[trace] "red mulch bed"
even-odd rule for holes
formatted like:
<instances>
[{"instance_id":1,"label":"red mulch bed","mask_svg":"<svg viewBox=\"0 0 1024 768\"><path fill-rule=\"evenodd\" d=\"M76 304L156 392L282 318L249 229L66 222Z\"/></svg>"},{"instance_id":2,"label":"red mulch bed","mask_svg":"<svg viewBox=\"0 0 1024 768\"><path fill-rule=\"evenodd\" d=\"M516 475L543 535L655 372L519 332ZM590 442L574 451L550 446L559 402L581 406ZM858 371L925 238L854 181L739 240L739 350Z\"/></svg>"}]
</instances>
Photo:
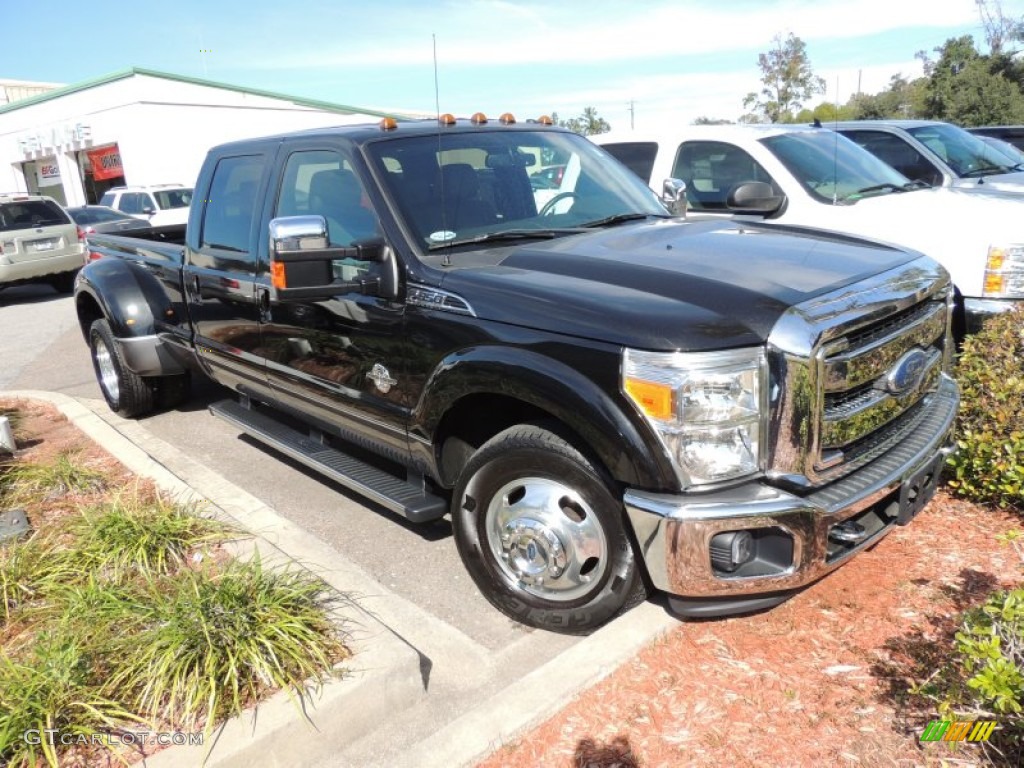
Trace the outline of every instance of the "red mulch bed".
<instances>
[{"instance_id":1,"label":"red mulch bed","mask_svg":"<svg viewBox=\"0 0 1024 768\"><path fill-rule=\"evenodd\" d=\"M984 756L975 745L920 744L918 737L929 719L940 719L921 700L907 697L908 688L944 662L960 610L983 601L990 589L1024 583L1022 560L1011 546L997 542L996 535L1022 526L1020 516L985 509L940 493L911 525L897 529L872 550L863 553L833 574L775 609L756 615L729 619L685 622L538 727L492 753L478 768L594 767L761 766L813 767L860 766L983 765Z\"/></svg>"}]
</instances>

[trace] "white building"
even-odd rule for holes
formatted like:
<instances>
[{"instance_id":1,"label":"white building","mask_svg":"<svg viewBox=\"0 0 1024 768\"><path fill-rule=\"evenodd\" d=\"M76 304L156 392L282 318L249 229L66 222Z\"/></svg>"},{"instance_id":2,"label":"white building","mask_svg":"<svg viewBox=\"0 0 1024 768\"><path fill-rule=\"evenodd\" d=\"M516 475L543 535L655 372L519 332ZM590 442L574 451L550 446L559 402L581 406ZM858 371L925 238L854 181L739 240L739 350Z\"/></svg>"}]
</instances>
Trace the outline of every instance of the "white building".
<instances>
[{"instance_id":1,"label":"white building","mask_svg":"<svg viewBox=\"0 0 1024 768\"><path fill-rule=\"evenodd\" d=\"M385 113L137 68L133 68L93 80L41 92L0 106L0 192L23 192L45 194L68 206L95 203L110 186L170 183L193 184L208 148L226 141L318 127L376 121ZM411 115L403 113L387 113L399 118Z\"/></svg>"}]
</instances>

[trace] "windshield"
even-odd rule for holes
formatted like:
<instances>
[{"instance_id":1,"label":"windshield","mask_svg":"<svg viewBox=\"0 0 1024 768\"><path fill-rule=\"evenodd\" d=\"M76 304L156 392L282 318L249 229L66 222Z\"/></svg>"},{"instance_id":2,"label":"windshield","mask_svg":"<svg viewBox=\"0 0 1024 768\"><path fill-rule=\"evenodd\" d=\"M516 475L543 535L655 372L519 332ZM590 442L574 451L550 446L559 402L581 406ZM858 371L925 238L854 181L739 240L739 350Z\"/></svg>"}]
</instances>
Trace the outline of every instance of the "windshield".
<instances>
[{"instance_id":1,"label":"windshield","mask_svg":"<svg viewBox=\"0 0 1024 768\"><path fill-rule=\"evenodd\" d=\"M957 126L949 124L929 124L929 125L907 128L908 132L937 155L960 177L980 177L1013 171L1012 166L1003 155L976 136Z\"/></svg>"},{"instance_id":2,"label":"windshield","mask_svg":"<svg viewBox=\"0 0 1024 768\"><path fill-rule=\"evenodd\" d=\"M168 209L188 207L191 201L193 189L187 188L181 189L176 189L156 191L153 193L160 209Z\"/></svg>"},{"instance_id":3,"label":"windshield","mask_svg":"<svg viewBox=\"0 0 1024 768\"><path fill-rule=\"evenodd\" d=\"M68 212L77 224L90 224L115 221L122 221L130 218L124 214L108 208L97 207L95 208L86 208L68 209Z\"/></svg>"},{"instance_id":4,"label":"windshield","mask_svg":"<svg viewBox=\"0 0 1024 768\"><path fill-rule=\"evenodd\" d=\"M771 151L809 193L814 198L823 203L852 202L865 197L913 188L913 182L847 138L835 132L824 131L783 134L760 140Z\"/></svg>"},{"instance_id":5,"label":"windshield","mask_svg":"<svg viewBox=\"0 0 1024 768\"><path fill-rule=\"evenodd\" d=\"M483 131L388 139L367 145L369 159L419 245L428 250L490 240L559 236L579 231L582 227L606 225L644 216L668 217L667 211L648 188L634 174L580 135L553 131ZM542 172L544 183L530 176ZM558 172L546 172L553 166Z\"/></svg>"},{"instance_id":6,"label":"windshield","mask_svg":"<svg viewBox=\"0 0 1024 768\"><path fill-rule=\"evenodd\" d=\"M1014 166L1024 165L1024 151L1013 145L1001 139L988 136L977 136L981 141L998 152L1003 160Z\"/></svg>"}]
</instances>

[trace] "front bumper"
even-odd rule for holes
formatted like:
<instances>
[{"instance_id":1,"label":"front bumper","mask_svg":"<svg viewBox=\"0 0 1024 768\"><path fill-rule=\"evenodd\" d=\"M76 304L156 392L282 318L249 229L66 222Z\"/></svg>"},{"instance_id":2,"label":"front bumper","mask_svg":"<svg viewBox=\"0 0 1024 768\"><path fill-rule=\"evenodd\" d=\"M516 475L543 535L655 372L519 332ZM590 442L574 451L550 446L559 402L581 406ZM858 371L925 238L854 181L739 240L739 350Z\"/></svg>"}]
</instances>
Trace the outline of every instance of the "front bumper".
<instances>
[{"instance_id":1,"label":"front bumper","mask_svg":"<svg viewBox=\"0 0 1024 768\"><path fill-rule=\"evenodd\" d=\"M1024 309L1024 299L996 299L964 298L965 322L965 333L972 334L978 332L986 320L993 316L1010 311L1016 307Z\"/></svg>"},{"instance_id":2,"label":"front bumper","mask_svg":"<svg viewBox=\"0 0 1024 768\"><path fill-rule=\"evenodd\" d=\"M625 493L625 505L653 585L669 594L677 611L694 615L722 615L766 607L785 598L789 592L816 581L889 532L898 520L905 522L933 493L944 457L950 452L953 425L960 398L955 382L943 374L938 390L927 397L925 415L918 429L889 452L847 476L803 496L759 482L707 494L672 495L630 490ZM740 530L756 531L771 542L772 555L764 561L730 575L714 570L710 555L711 540L717 534ZM838 543L836 526L849 520L864 532L854 544Z\"/></svg>"}]
</instances>

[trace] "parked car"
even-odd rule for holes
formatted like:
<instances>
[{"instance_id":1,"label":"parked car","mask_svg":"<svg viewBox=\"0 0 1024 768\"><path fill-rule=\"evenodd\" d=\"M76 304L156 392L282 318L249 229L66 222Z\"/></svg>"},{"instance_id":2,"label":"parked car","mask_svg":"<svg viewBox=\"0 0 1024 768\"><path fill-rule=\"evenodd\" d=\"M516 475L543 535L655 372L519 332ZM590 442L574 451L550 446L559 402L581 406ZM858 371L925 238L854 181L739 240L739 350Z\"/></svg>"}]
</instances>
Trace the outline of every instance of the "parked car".
<instances>
[{"instance_id":1,"label":"parked car","mask_svg":"<svg viewBox=\"0 0 1024 768\"><path fill-rule=\"evenodd\" d=\"M958 126L946 122L918 120L871 120L828 123L824 127L837 130L910 179L922 181L931 186L960 187L981 187L1020 194L1024 194L1024 171L1017 170L998 152L974 135Z\"/></svg>"},{"instance_id":2,"label":"parked car","mask_svg":"<svg viewBox=\"0 0 1024 768\"><path fill-rule=\"evenodd\" d=\"M1004 125L1002 126L987 126L966 128L966 130L971 133L980 136L988 136L1001 139L1023 150L1024 150L1024 125Z\"/></svg>"},{"instance_id":3,"label":"parked car","mask_svg":"<svg viewBox=\"0 0 1024 768\"><path fill-rule=\"evenodd\" d=\"M1024 170L1024 151L1016 146L1002 139L991 136L983 135L978 135L979 139L995 149L1012 163L1014 164L1014 170Z\"/></svg>"},{"instance_id":4,"label":"parked car","mask_svg":"<svg viewBox=\"0 0 1024 768\"><path fill-rule=\"evenodd\" d=\"M563 178L565 174L566 168L565 164L546 166L530 175L531 186L535 189L554 189L560 187Z\"/></svg>"},{"instance_id":5,"label":"parked car","mask_svg":"<svg viewBox=\"0 0 1024 768\"><path fill-rule=\"evenodd\" d=\"M55 200L45 196L22 194L0 194L0 289L18 284L33 282L46 282L62 293L72 291L75 276L84 259L84 234Z\"/></svg>"},{"instance_id":6,"label":"parked car","mask_svg":"<svg viewBox=\"0 0 1024 768\"><path fill-rule=\"evenodd\" d=\"M782 225L812 226L903 244L932 256L951 272L958 293L954 319L956 336L977 330L987 316L1024 302L1024 196L958 188L934 187L907 178L839 133L797 125L729 126L687 126L653 135L630 131L598 135L595 140L634 171L656 191L671 177L684 180L689 211L704 217L767 221Z\"/></svg>"},{"instance_id":7,"label":"parked car","mask_svg":"<svg viewBox=\"0 0 1024 768\"><path fill-rule=\"evenodd\" d=\"M137 218L145 220L156 227L183 225L187 222L194 189L178 184L160 184L148 186L134 186L112 187L101 197L100 204Z\"/></svg>"},{"instance_id":8,"label":"parked car","mask_svg":"<svg viewBox=\"0 0 1024 768\"><path fill-rule=\"evenodd\" d=\"M952 286L947 271L919 252L844 235L730 222L677 220L631 173L583 137L556 126L476 117L438 126L432 121L345 126L227 144L210 149L196 185L199 200L180 247L105 234L89 238L97 254L76 283L76 310L102 392L112 410L133 418L186 397L188 370L201 369L239 395L209 408L247 434L415 523L450 516L454 542L478 588L498 609L527 624L573 633L591 630L643 597L647 584L666 592L673 611L704 617L768 608L834 569L921 511L936 488L958 402L948 327ZM561 191L531 190L527 169L548 153L568 158Z\"/></svg>"},{"instance_id":9,"label":"parked car","mask_svg":"<svg viewBox=\"0 0 1024 768\"><path fill-rule=\"evenodd\" d=\"M84 206L67 208L66 211L81 228L86 235L94 233L115 233L132 231L151 228L149 222L128 215L108 207L99 205L88 205Z\"/></svg>"}]
</instances>

